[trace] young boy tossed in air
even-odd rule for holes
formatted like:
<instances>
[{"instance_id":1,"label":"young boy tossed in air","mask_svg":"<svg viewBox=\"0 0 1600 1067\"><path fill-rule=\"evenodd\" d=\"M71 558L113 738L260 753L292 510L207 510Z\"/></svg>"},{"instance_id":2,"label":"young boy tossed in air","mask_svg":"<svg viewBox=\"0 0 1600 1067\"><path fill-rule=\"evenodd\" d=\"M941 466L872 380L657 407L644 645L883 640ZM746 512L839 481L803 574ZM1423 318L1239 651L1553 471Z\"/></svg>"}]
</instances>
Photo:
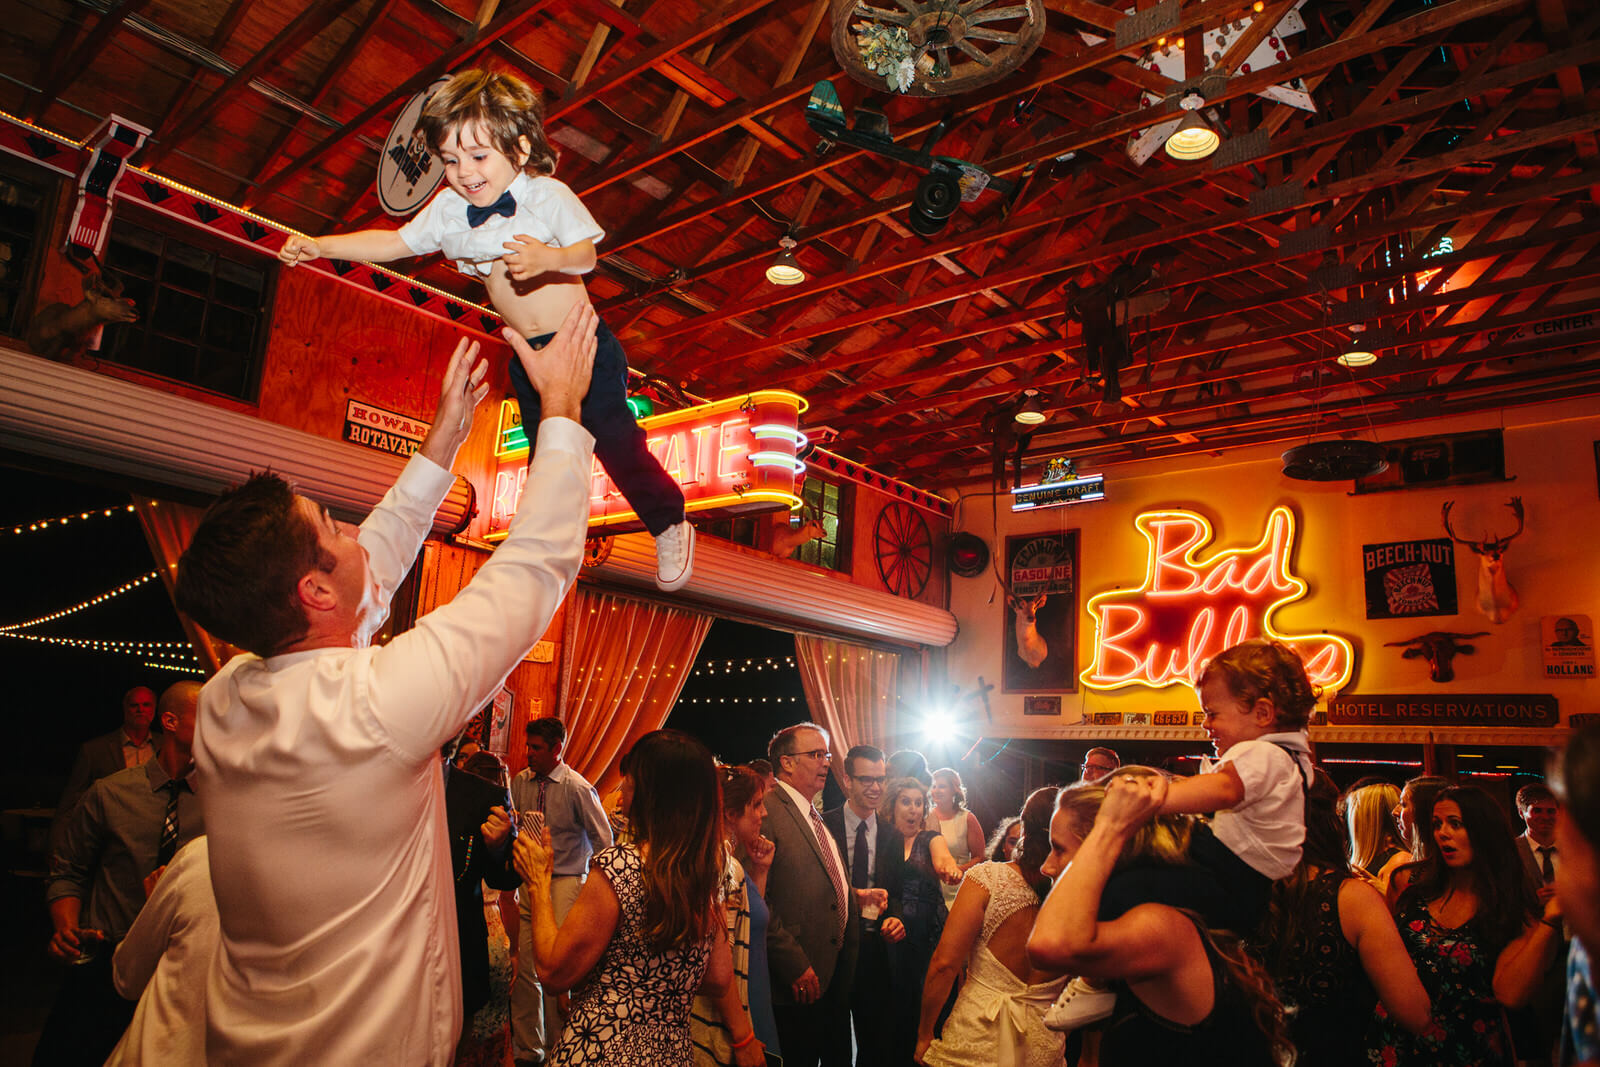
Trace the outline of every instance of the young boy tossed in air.
<instances>
[{"instance_id":1,"label":"young boy tossed in air","mask_svg":"<svg viewBox=\"0 0 1600 1067\"><path fill-rule=\"evenodd\" d=\"M581 276L596 267L595 245L605 234L568 186L552 177L557 157L543 133L543 107L538 93L513 76L474 70L456 74L428 100L417 128L444 166L446 185L422 211L397 230L370 230L312 238L289 236L278 255L288 265L321 257L381 262L442 251L462 273L483 279L492 305L505 321L507 343L543 348L573 305L589 299ZM683 492L646 448L646 436L626 405L627 363L619 341L602 320L590 391L581 402L581 422L594 436L596 457L656 541L658 587L670 591L686 585L693 569L694 529L686 520ZM510 374L525 428L538 426L541 404L518 359L510 360Z\"/></svg>"},{"instance_id":2,"label":"young boy tossed in air","mask_svg":"<svg viewBox=\"0 0 1600 1067\"><path fill-rule=\"evenodd\" d=\"M1304 801L1314 773L1306 727L1318 696L1297 653L1283 642L1253 638L1222 651L1205 666L1198 681L1205 728L1220 758L1194 777L1170 780L1158 814L1211 814L1210 824L1196 824L1189 842L1190 866L1120 869L1107 884L1101 907L1102 918L1116 917L1138 903L1155 901L1198 911L1210 926L1248 935L1266 911L1273 882L1292 873L1300 861L1305 836ZM1116 996L1075 977L1046 1016L1046 1024L1060 1030L1074 1029L1109 1015Z\"/></svg>"}]
</instances>

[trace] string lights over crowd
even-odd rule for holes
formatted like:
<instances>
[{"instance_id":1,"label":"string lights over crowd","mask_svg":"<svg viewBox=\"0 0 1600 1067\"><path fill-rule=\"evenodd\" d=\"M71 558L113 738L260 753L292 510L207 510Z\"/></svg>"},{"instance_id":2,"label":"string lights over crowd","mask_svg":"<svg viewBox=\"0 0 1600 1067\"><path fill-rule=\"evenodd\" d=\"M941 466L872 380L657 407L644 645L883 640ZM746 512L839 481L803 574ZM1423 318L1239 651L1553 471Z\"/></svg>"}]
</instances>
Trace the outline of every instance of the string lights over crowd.
<instances>
[{"instance_id":1,"label":"string lights over crowd","mask_svg":"<svg viewBox=\"0 0 1600 1067\"><path fill-rule=\"evenodd\" d=\"M793 657L767 657L760 658L708 660L691 672L691 676L740 673L753 671L795 669L796 665Z\"/></svg>"}]
</instances>

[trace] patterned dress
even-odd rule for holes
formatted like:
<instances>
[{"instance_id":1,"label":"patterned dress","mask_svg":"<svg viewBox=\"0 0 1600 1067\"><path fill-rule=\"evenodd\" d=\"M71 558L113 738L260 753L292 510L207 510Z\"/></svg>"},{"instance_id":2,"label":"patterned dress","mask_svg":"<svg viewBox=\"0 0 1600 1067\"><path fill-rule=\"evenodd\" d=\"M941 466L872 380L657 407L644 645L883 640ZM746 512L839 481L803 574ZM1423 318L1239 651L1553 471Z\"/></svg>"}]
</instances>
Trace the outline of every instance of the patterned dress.
<instances>
[{"instance_id":1,"label":"patterned dress","mask_svg":"<svg viewBox=\"0 0 1600 1067\"><path fill-rule=\"evenodd\" d=\"M596 852L590 873L605 876L620 903L618 925L595 968L572 990L572 1006L554 1062L559 1067L606 1064L618 1067L662 1067L691 1064L692 1052L688 1021L691 1000L705 973L713 946L710 937L692 947L655 951L642 934L646 896L641 855L632 845L620 845ZM725 936L722 930L714 930L711 937Z\"/></svg>"},{"instance_id":2,"label":"patterned dress","mask_svg":"<svg viewBox=\"0 0 1600 1067\"><path fill-rule=\"evenodd\" d=\"M466 1020L462 1036L457 1047L454 1067L498 1067L510 1057L510 992L515 970L509 938L502 922L499 909L499 891L485 884L483 888L483 906L488 948L488 999L481 1008Z\"/></svg>"},{"instance_id":3,"label":"patterned dress","mask_svg":"<svg viewBox=\"0 0 1600 1067\"><path fill-rule=\"evenodd\" d=\"M1297 1067L1347 1067L1363 1060L1373 1026L1376 994L1355 947L1344 937L1338 911L1338 893L1349 876L1342 870L1325 870L1306 885L1301 938L1294 944L1281 946L1287 965L1282 973L1272 973L1281 999L1294 1010L1289 1019L1290 1032L1298 1050ZM1264 944L1262 954L1272 960L1280 955Z\"/></svg>"},{"instance_id":4,"label":"patterned dress","mask_svg":"<svg viewBox=\"0 0 1600 1067\"><path fill-rule=\"evenodd\" d=\"M967 975L941 1037L930 1046L925 1062L934 1067L1054 1067L1062 1062L1064 1035L1043 1027L1043 1016L1067 981L1066 976L1039 985L1027 985L989 951L988 942L1003 923L1020 910L1039 907L1039 897L1011 863L987 862L970 869L966 876L990 893L979 937L973 945L967 964Z\"/></svg>"},{"instance_id":5,"label":"patterned dress","mask_svg":"<svg viewBox=\"0 0 1600 1067\"><path fill-rule=\"evenodd\" d=\"M1376 1011L1380 1024L1379 1042L1367 1052L1371 1063L1379 1066L1414 1065L1421 1067L1511 1067L1514 1062L1505 1013L1493 994L1492 979L1499 950L1486 945L1480 922L1475 918L1453 928L1439 927L1423 901L1414 894L1407 894L1396 921L1421 980L1432 1001L1433 1022L1427 1032L1414 1038L1390 1018L1380 1002Z\"/></svg>"}]
</instances>

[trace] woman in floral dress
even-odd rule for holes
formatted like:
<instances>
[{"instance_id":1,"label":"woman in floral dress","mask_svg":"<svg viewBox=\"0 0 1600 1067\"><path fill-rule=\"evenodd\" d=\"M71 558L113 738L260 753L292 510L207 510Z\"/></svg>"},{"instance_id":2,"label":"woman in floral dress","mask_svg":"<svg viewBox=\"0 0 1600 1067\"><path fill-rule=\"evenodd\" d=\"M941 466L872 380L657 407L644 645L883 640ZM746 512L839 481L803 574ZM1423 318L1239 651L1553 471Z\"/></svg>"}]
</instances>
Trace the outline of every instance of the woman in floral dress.
<instances>
[{"instance_id":1,"label":"woman in floral dress","mask_svg":"<svg viewBox=\"0 0 1600 1067\"><path fill-rule=\"evenodd\" d=\"M623 762L634 784L628 815L634 842L603 849L595 855L590 874L565 922L557 927L550 902L551 852L548 833L518 835L513 858L532 902L533 945L538 977L547 990L571 991L572 1006L553 1062L560 1067L599 1064L621 1067L689 1067L692 1057L689 1023L690 1001L697 990L717 998L732 990L732 962L717 894L724 866L717 773L711 754L700 741L674 730L657 730L640 739ZM756 1041L747 1012L736 1018L731 1043L743 1048Z\"/></svg>"},{"instance_id":2,"label":"woman in floral dress","mask_svg":"<svg viewBox=\"0 0 1600 1067\"><path fill-rule=\"evenodd\" d=\"M1503 1009L1524 1005L1537 987L1550 956L1560 941L1560 904L1553 898L1541 909L1533 886L1524 873L1506 817L1488 794L1472 785L1443 790L1432 808L1431 834L1420 834L1423 858L1398 870L1397 924L1433 1006L1433 1022L1423 1034L1413 1037L1398 1027L1379 1004L1380 1036L1368 1059L1379 1066L1414 1065L1421 1067L1510 1067L1516 1062Z\"/></svg>"}]
</instances>

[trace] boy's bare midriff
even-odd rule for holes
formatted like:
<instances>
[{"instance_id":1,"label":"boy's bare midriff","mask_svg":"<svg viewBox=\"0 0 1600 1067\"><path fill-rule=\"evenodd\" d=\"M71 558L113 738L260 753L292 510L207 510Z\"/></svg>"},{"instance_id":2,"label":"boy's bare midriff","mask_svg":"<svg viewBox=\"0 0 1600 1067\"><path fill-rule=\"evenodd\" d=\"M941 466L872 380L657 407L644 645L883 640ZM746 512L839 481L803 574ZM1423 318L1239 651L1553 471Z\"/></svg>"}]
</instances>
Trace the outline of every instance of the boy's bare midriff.
<instances>
[{"instance_id":1,"label":"boy's bare midriff","mask_svg":"<svg viewBox=\"0 0 1600 1067\"><path fill-rule=\"evenodd\" d=\"M490 302L509 327L525 338L557 332L573 305L588 302L587 292L581 276L551 272L520 282L511 280L504 262L496 261L485 283Z\"/></svg>"}]
</instances>

